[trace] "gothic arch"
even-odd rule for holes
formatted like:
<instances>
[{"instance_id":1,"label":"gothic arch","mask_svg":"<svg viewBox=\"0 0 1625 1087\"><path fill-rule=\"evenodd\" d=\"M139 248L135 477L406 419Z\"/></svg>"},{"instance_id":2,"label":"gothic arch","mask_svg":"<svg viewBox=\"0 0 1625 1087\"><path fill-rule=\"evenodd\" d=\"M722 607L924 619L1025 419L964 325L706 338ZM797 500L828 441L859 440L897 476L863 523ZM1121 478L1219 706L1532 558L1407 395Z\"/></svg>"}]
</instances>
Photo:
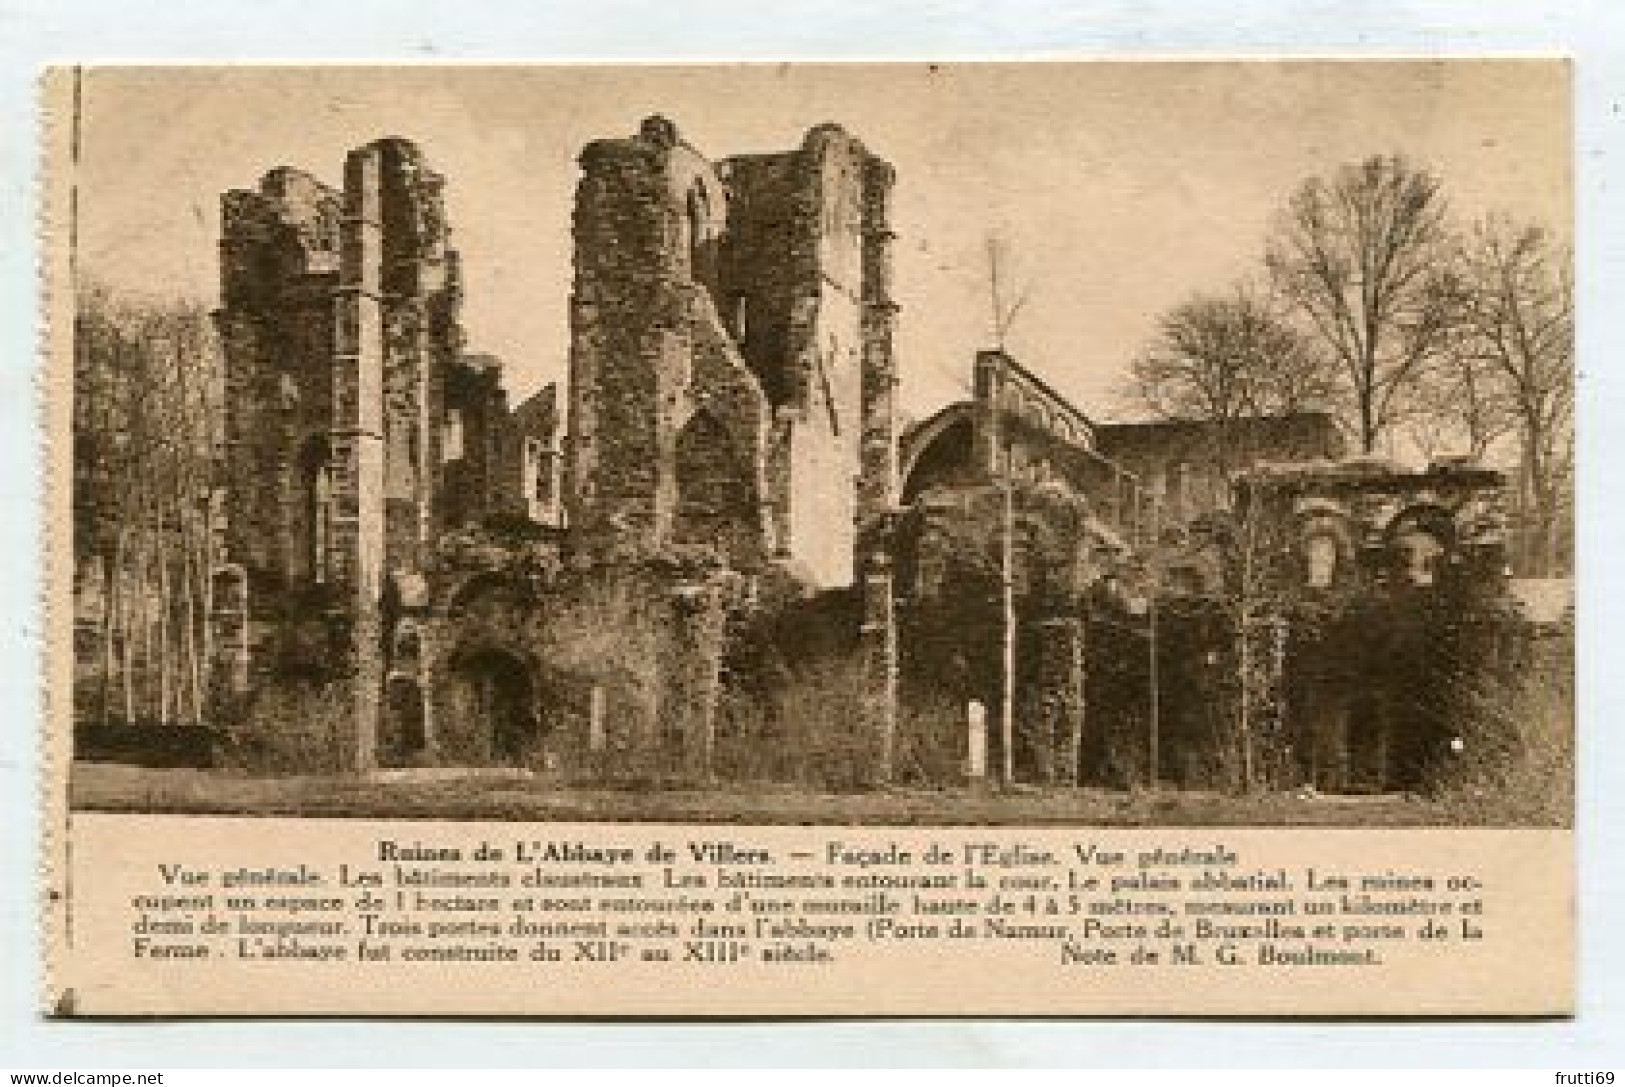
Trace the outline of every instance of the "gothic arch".
<instances>
[{"instance_id":1,"label":"gothic arch","mask_svg":"<svg viewBox=\"0 0 1625 1087\"><path fill-rule=\"evenodd\" d=\"M302 544L302 562L311 580L318 583L330 582L333 572L330 567L332 542L333 506L331 455L330 445L325 435L312 435L302 446L300 456L300 486L305 526Z\"/></svg>"},{"instance_id":2,"label":"gothic arch","mask_svg":"<svg viewBox=\"0 0 1625 1087\"><path fill-rule=\"evenodd\" d=\"M1328 508L1313 508L1299 516L1296 547L1302 584L1313 589L1331 589L1345 582L1354 572L1356 560L1356 550L1354 534L1347 516L1340 510Z\"/></svg>"},{"instance_id":3,"label":"gothic arch","mask_svg":"<svg viewBox=\"0 0 1625 1087\"><path fill-rule=\"evenodd\" d=\"M1403 508L1391 518L1383 533L1385 554L1392 566L1402 578L1417 586L1429 586L1434 584L1439 568L1455 554L1457 538L1454 516L1449 510L1431 503L1418 503Z\"/></svg>"},{"instance_id":4,"label":"gothic arch","mask_svg":"<svg viewBox=\"0 0 1625 1087\"><path fill-rule=\"evenodd\" d=\"M506 603L522 595L511 577L498 571L488 570L474 573L448 583L444 596L444 613L453 618L459 618L487 608L494 603Z\"/></svg>"},{"instance_id":5,"label":"gothic arch","mask_svg":"<svg viewBox=\"0 0 1625 1087\"><path fill-rule=\"evenodd\" d=\"M974 424L971 405L961 402L950 405L910 430L900 443L899 458L900 491L904 504L910 504L926 489L947 475L970 470L974 440Z\"/></svg>"},{"instance_id":6,"label":"gothic arch","mask_svg":"<svg viewBox=\"0 0 1625 1087\"><path fill-rule=\"evenodd\" d=\"M759 498L751 466L722 422L708 411L696 411L677 434L674 457L676 496L671 538L678 544L715 544L737 564L754 558Z\"/></svg>"}]
</instances>

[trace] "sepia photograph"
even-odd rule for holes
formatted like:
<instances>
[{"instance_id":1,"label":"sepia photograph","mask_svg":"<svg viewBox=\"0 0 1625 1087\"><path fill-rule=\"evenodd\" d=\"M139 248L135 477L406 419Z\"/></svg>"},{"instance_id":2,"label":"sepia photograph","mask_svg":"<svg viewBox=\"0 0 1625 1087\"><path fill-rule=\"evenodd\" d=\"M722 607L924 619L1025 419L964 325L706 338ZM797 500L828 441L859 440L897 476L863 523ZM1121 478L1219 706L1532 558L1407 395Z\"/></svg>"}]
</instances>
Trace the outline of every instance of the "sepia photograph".
<instances>
[{"instance_id":1,"label":"sepia photograph","mask_svg":"<svg viewBox=\"0 0 1625 1087\"><path fill-rule=\"evenodd\" d=\"M48 473L44 1013L86 1017L1572 1016L1577 1006L1573 69L1559 57L931 63L57 65L42 84Z\"/></svg>"},{"instance_id":2,"label":"sepia photograph","mask_svg":"<svg viewBox=\"0 0 1625 1087\"><path fill-rule=\"evenodd\" d=\"M1326 60L896 65L87 67L57 72L68 208L51 243L67 247L72 304L71 365L71 709L70 808L99 813L750 825L1571 827L1574 801L1574 351L1570 67L1559 60Z\"/></svg>"}]
</instances>

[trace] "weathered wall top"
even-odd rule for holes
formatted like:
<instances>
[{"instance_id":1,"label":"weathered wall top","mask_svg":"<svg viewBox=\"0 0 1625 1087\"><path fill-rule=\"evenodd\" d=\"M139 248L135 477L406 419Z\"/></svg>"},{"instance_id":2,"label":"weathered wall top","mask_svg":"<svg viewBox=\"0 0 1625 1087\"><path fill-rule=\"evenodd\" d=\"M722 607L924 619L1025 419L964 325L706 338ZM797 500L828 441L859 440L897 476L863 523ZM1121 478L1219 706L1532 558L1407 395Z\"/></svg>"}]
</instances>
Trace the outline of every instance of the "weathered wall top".
<instances>
[{"instance_id":1,"label":"weathered wall top","mask_svg":"<svg viewBox=\"0 0 1625 1087\"><path fill-rule=\"evenodd\" d=\"M305 171L280 166L266 173L256 189L232 189L222 195L221 287L223 299L229 303L243 299L247 293L278 291L306 277L336 275L339 265L343 195Z\"/></svg>"},{"instance_id":2,"label":"weathered wall top","mask_svg":"<svg viewBox=\"0 0 1625 1087\"><path fill-rule=\"evenodd\" d=\"M1233 444L1235 454L1247 463L1261 458L1282 461L1321 461L1341 457L1346 445L1333 417L1328 412L1304 411L1286 415L1239 418L1222 423L1199 420L1161 420L1142 422L1101 424L1097 429L1101 452L1130 466L1180 458L1190 461L1211 461L1221 440Z\"/></svg>"},{"instance_id":3,"label":"weathered wall top","mask_svg":"<svg viewBox=\"0 0 1625 1087\"><path fill-rule=\"evenodd\" d=\"M664 193L670 207L697 217L702 237L714 237L723 231L726 220L726 190L712 163L690 144L682 139L675 123L657 115L645 119L640 125L638 133L630 137L602 139L591 142L581 151L580 164L587 174L634 169L646 171L662 180Z\"/></svg>"},{"instance_id":4,"label":"weathered wall top","mask_svg":"<svg viewBox=\"0 0 1625 1087\"><path fill-rule=\"evenodd\" d=\"M1052 434L1059 440L1090 449L1095 447L1095 426L1089 418L1037 375L1024 367L1006 352L995 350L977 352L974 373L974 397L994 410L1016 417Z\"/></svg>"},{"instance_id":5,"label":"weathered wall top","mask_svg":"<svg viewBox=\"0 0 1625 1087\"><path fill-rule=\"evenodd\" d=\"M1260 465L1243 478L1243 487L1261 497L1273 517L1290 520L1300 553L1302 579L1313 589L1348 583L1355 573L1431 586L1442 568L1454 566L1482 584L1504 583L1506 526L1504 503L1506 481L1503 473L1474 465L1442 463L1411 470L1375 458L1359 457L1336 462Z\"/></svg>"}]
</instances>

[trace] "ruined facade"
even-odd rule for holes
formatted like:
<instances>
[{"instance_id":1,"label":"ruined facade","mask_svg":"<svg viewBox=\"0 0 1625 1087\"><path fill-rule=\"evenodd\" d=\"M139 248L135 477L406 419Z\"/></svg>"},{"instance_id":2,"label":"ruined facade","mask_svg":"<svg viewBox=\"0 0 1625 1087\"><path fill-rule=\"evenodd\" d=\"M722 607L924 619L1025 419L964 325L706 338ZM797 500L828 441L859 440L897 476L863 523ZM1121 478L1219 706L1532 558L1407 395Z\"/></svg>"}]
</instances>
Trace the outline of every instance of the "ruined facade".
<instances>
[{"instance_id":1,"label":"ruined facade","mask_svg":"<svg viewBox=\"0 0 1625 1087\"><path fill-rule=\"evenodd\" d=\"M1305 781L1336 790L1411 787L1441 724L1413 713L1415 685L1442 684L1453 653L1471 658L1484 651L1457 636L1465 601L1497 600L1506 590L1502 474L1467 464L1443 463L1416 472L1368 459L1345 459L1336 423L1325 413L1207 422L1096 424L1028 370L998 351L977 356L971 399L944 408L903 436L901 494L909 512L896 544L903 615L904 683L997 707L1006 696L997 659L1002 647L1015 657L1016 775L1031 780L1143 781L1152 754L1143 747L1153 719L1168 741L1156 755L1158 778L1194 785ZM1156 657L1161 706L1149 706L1150 658ZM1246 759L1221 749L1245 733ZM994 613L999 594L1007 596L1005 619Z\"/></svg>"},{"instance_id":2,"label":"ruined facade","mask_svg":"<svg viewBox=\"0 0 1625 1087\"><path fill-rule=\"evenodd\" d=\"M1138 533L1145 495L1137 477L1101 453L1097 424L1037 376L1003 351L982 351L975 357L971 399L950 404L904 434L900 451L902 500L910 504L930 489L1008 478L1028 483L1058 481L1074 493L1090 495L1102 524L1126 539Z\"/></svg>"},{"instance_id":3,"label":"ruined facade","mask_svg":"<svg viewBox=\"0 0 1625 1087\"><path fill-rule=\"evenodd\" d=\"M548 384L514 408L514 425L509 431L520 446L504 462L509 471L517 468L519 475L518 489L519 501L513 512L538 524L557 529L564 528L563 428L558 405L557 385Z\"/></svg>"},{"instance_id":4,"label":"ruined facade","mask_svg":"<svg viewBox=\"0 0 1625 1087\"><path fill-rule=\"evenodd\" d=\"M896 476L888 208L891 170L835 125L816 128L794 152L707 162L664 120L652 117L633 138L595 142L581 153L567 402L550 385L510 410L498 359L466 351L460 318L461 278L444 213L441 179L406 140L381 140L349 155L342 190L286 167L223 199L221 332L227 380L221 561L213 610L220 706L242 708L280 686L308 682L347 693L341 764L357 768L441 761L556 762L558 747L670 749L679 762L706 762L716 690L722 603L706 569L821 591L858 585L863 528L892 508ZM611 612L640 629L617 631L638 661L584 660L581 646ZM877 684L886 682L890 625L877 626ZM889 583L871 572L881 608L889 605ZM625 723L625 737L607 735L606 716Z\"/></svg>"},{"instance_id":5,"label":"ruined facade","mask_svg":"<svg viewBox=\"0 0 1625 1087\"><path fill-rule=\"evenodd\" d=\"M1269 608L1281 621L1270 630L1281 658L1261 685L1276 716L1291 779L1331 791L1378 791L1417 787L1429 762L1438 760L1459 716L1451 688L1497 656L1504 628L1494 617L1509 605L1504 474L1468 464L1442 463L1411 471L1368 458L1275 466L1254 470L1246 479L1247 498L1284 543L1277 577L1294 589L1288 605Z\"/></svg>"},{"instance_id":6,"label":"ruined facade","mask_svg":"<svg viewBox=\"0 0 1625 1087\"><path fill-rule=\"evenodd\" d=\"M815 128L795 152L707 161L662 118L650 118L632 138L594 142L584 150L575 216L576 272L572 304L567 471L570 519L576 545L607 553L650 554L675 545L714 545L739 570L777 564L818 589L852 584L859 525L890 508L895 488L893 305L890 295L890 168L837 126Z\"/></svg>"},{"instance_id":7,"label":"ruined facade","mask_svg":"<svg viewBox=\"0 0 1625 1087\"><path fill-rule=\"evenodd\" d=\"M229 191L222 199L220 331L225 373L223 554L215 602L220 687L237 696L286 676L296 631L318 643L302 655L339 661L350 680L354 730L343 740L347 765L366 766L375 761L381 702L401 707L407 697L384 689L404 678L412 684L411 698L425 698L413 672L423 647L399 618L425 602L424 576L441 535L520 506L516 451L523 449L494 358L464 353L461 271L444 213L443 182L409 141L386 138L349 154L342 190L285 167L267 173L257 189ZM419 705L405 712L421 732L428 711Z\"/></svg>"},{"instance_id":8,"label":"ruined facade","mask_svg":"<svg viewBox=\"0 0 1625 1087\"><path fill-rule=\"evenodd\" d=\"M410 142L387 138L350 153L339 188L287 167L223 198L220 329L225 380L217 571L210 604L217 717L336 724L318 739L344 768L493 764L654 779L713 775L723 739L771 745L790 734L776 683L793 682L815 633L837 674L867 782L961 777L965 703L1012 707L1013 735L995 739L992 763L1029 782L1123 784L1157 778L1206 785L1237 713L1245 735L1269 737L1272 763L1243 778L1354 789L1404 785L1433 726L1403 710L1402 662L1455 635L1437 620L1462 593L1494 595L1503 582L1499 475L1461 464L1417 471L1346 459L1332 419L1314 413L1227 423L1100 424L1002 350L974 358L971 396L898 433L889 166L837 125L815 127L793 151L710 160L656 116L634 134L585 147L575 205L568 380L511 405L499 359L469 350L460 319L463 286L438 176ZM747 677L729 648L772 627L788 650ZM945 733L934 756L916 729L932 714ZM1156 720L1167 738L1155 756L1138 747ZM1144 706L1154 681L1166 704Z\"/></svg>"}]
</instances>

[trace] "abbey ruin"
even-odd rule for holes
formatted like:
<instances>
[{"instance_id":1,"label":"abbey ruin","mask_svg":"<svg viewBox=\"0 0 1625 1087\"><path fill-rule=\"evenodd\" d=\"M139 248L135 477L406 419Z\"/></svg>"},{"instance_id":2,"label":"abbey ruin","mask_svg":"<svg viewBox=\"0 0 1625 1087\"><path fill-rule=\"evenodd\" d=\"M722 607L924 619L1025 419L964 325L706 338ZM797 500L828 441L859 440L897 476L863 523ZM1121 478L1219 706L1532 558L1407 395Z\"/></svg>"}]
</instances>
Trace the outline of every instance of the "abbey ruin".
<instances>
[{"instance_id":1,"label":"abbey ruin","mask_svg":"<svg viewBox=\"0 0 1625 1087\"><path fill-rule=\"evenodd\" d=\"M965 781L968 705L987 709L992 775L1047 784L1223 783L1239 757L1247 781L1369 791L1412 786L1440 736L1406 694L1436 643L1441 593L1495 595L1505 582L1499 473L1455 462L1412 471L1347 457L1330 418L1312 414L1249 421L1215 457L1215 428L1201 423L1100 424L1002 350L969 359L974 395L910 427L899 422L891 205L894 170L839 125L817 126L792 151L709 160L655 116L630 137L593 141L579 155L567 383L511 404L500 360L468 350L461 318L464 284L440 177L409 141L387 138L350 152L338 187L286 166L223 198L218 325L226 372L209 695L222 731L256 720L256 742L318 744L337 770L509 766L580 780L799 776L789 756L842 761L835 784ZM816 704L841 751L794 719Z\"/></svg>"}]
</instances>

